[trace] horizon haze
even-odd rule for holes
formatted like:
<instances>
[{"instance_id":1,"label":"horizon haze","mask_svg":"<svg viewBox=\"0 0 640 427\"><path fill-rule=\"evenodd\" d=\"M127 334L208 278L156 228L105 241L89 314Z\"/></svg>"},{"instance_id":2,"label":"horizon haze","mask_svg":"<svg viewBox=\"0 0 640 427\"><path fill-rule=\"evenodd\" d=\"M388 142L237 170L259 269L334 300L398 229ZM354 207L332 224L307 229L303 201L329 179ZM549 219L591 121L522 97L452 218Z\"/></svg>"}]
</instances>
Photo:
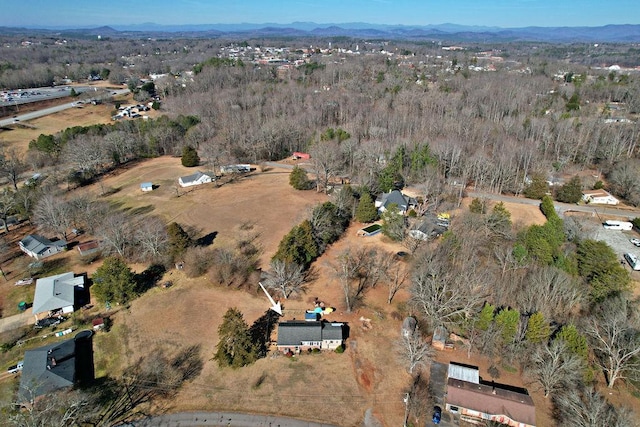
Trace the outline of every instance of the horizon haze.
<instances>
[{"instance_id":1,"label":"horizon haze","mask_svg":"<svg viewBox=\"0 0 640 427\"><path fill-rule=\"evenodd\" d=\"M162 26L236 24L288 24L298 22L311 22L321 24L365 23L379 25L425 26L447 24L470 26L509 28L535 27L588 27L615 24L640 24L640 3L636 0L620 0L612 7L611 3L595 0L584 0L578 7L574 1L562 0L462 0L452 3L436 0L338 0L314 1L284 0L276 2L253 0L210 1L190 0L141 0L134 3L117 0L109 2L80 3L70 0L34 0L28 1L4 0L0 26L50 29L85 28L103 26L122 27L154 24Z\"/></svg>"}]
</instances>

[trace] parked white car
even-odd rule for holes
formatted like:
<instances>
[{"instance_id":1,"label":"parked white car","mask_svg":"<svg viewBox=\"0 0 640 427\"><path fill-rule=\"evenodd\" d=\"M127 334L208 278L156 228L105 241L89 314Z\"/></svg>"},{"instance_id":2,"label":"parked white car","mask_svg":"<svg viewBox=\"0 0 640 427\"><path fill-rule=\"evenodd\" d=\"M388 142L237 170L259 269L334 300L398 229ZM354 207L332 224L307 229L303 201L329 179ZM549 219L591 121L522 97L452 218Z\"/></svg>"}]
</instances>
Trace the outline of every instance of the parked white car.
<instances>
[{"instance_id":1,"label":"parked white car","mask_svg":"<svg viewBox=\"0 0 640 427\"><path fill-rule=\"evenodd\" d=\"M634 245L638 247L640 247L640 239L636 238L632 238L631 240L630 238L630 242Z\"/></svg>"}]
</instances>

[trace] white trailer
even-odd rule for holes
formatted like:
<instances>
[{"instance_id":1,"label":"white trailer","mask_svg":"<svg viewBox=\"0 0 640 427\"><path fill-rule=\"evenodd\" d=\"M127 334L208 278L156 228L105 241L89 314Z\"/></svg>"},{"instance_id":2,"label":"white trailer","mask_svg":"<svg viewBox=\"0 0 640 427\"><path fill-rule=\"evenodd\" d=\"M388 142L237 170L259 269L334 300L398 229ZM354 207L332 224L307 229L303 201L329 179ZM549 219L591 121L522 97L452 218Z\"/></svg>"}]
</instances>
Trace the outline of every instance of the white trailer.
<instances>
[{"instance_id":1,"label":"white trailer","mask_svg":"<svg viewBox=\"0 0 640 427\"><path fill-rule=\"evenodd\" d=\"M605 229L616 230L622 230L629 231L633 229L633 224L630 222L621 221L613 220L608 220L604 222L603 226Z\"/></svg>"}]
</instances>

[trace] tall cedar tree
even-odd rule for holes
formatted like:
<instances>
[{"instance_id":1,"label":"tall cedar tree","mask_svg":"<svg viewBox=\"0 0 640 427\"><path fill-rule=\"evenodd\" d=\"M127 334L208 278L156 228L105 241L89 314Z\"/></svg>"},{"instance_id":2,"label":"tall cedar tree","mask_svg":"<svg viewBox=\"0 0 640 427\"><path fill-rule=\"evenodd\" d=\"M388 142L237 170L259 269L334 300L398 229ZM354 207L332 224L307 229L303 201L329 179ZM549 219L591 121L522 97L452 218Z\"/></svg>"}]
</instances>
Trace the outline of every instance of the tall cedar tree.
<instances>
[{"instance_id":1,"label":"tall cedar tree","mask_svg":"<svg viewBox=\"0 0 640 427\"><path fill-rule=\"evenodd\" d=\"M179 257L185 252L188 247L192 245L192 241L190 237L182 227L181 225L175 222L171 222L167 227L167 231L169 238L169 255L173 258Z\"/></svg>"},{"instance_id":2,"label":"tall cedar tree","mask_svg":"<svg viewBox=\"0 0 640 427\"><path fill-rule=\"evenodd\" d=\"M251 364L257 360L257 346L252 342L249 327L245 321L241 312L235 308L229 308L225 314L222 322L218 330L219 336L219 340L214 358L217 360L220 367L229 367L237 368Z\"/></svg>"},{"instance_id":3,"label":"tall cedar tree","mask_svg":"<svg viewBox=\"0 0 640 427\"><path fill-rule=\"evenodd\" d=\"M126 303L137 295L136 288L136 283L134 279L134 274L122 258L114 256L105 259L103 264L96 271L92 277L93 285L90 289L99 302L113 302L122 304Z\"/></svg>"},{"instance_id":4,"label":"tall cedar tree","mask_svg":"<svg viewBox=\"0 0 640 427\"><path fill-rule=\"evenodd\" d=\"M556 199L561 202L568 203L578 203L582 198L582 183L580 177L576 175L568 182L560 188L556 196Z\"/></svg>"},{"instance_id":5,"label":"tall cedar tree","mask_svg":"<svg viewBox=\"0 0 640 427\"><path fill-rule=\"evenodd\" d=\"M299 225L293 228L281 241L279 245L278 250L272 259L302 265L308 268L311 263L319 254L318 248L314 238L312 226L309 220L305 220Z\"/></svg>"},{"instance_id":6,"label":"tall cedar tree","mask_svg":"<svg viewBox=\"0 0 640 427\"><path fill-rule=\"evenodd\" d=\"M545 178L541 174L537 174L532 177L530 184L524 189L523 193L527 198L534 199L542 199L549 190L549 186Z\"/></svg>"},{"instance_id":7,"label":"tall cedar tree","mask_svg":"<svg viewBox=\"0 0 640 427\"><path fill-rule=\"evenodd\" d=\"M378 216L378 212L375 206L375 204L371 196L368 192L363 192L358 203L355 216L357 221L363 223L368 223L372 222L376 220Z\"/></svg>"},{"instance_id":8,"label":"tall cedar tree","mask_svg":"<svg viewBox=\"0 0 640 427\"><path fill-rule=\"evenodd\" d=\"M289 183L294 189L299 190L306 190L310 189L310 183L306 171L298 166L295 166L290 174L289 179Z\"/></svg>"},{"instance_id":9,"label":"tall cedar tree","mask_svg":"<svg viewBox=\"0 0 640 427\"><path fill-rule=\"evenodd\" d=\"M589 287L589 298L592 303L596 303L601 302L608 298L615 296L629 289L631 282L629 273L619 262L616 254L611 247L604 242L593 240L584 240L579 243L577 250L578 267L580 275L585 279Z\"/></svg>"},{"instance_id":10,"label":"tall cedar tree","mask_svg":"<svg viewBox=\"0 0 640 427\"><path fill-rule=\"evenodd\" d=\"M382 214L382 233L388 237L395 241L400 241L404 238L405 226L405 217L399 213L399 209L397 205L392 202Z\"/></svg>"},{"instance_id":11,"label":"tall cedar tree","mask_svg":"<svg viewBox=\"0 0 640 427\"><path fill-rule=\"evenodd\" d=\"M196 149L190 146L186 146L183 148L181 162L183 166L188 167L194 167L199 165L200 161L198 154Z\"/></svg>"}]
</instances>

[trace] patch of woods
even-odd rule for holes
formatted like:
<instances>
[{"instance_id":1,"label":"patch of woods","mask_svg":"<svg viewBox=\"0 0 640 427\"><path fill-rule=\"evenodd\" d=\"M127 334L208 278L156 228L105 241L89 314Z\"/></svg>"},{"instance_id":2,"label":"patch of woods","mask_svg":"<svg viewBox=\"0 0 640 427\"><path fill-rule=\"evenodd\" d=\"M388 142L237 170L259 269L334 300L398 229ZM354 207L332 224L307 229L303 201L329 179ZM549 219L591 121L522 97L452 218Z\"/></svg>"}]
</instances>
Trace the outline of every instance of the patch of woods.
<instances>
[{"instance_id":1,"label":"patch of woods","mask_svg":"<svg viewBox=\"0 0 640 427\"><path fill-rule=\"evenodd\" d=\"M640 322L638 300L631 295L631 276L609 245L591 238L590 230L582 229L570 218L564 220L557 215L550 197L544 196L540 207L547 219L546 224L526 227L513 227L509 212L498 204L491 209L483 209L483 201L474 199L470 211L457 218L452 228L444 234L438 246L425 245L415 254L411 276L409 304L418 315L422 329L430 332L442 327L462 338L456 345L465 347L470 358L474 353L488 357L493 365L489 371L494 380L499 378L501 370L520 370L529 386L539 390L552 402L555 420L562 425L590 425L595 412L615 425L631 425L634 416L627 408L614 408L598 389L603 382L606 388L624 387L633 392L640 384ZM420 344L406 342L400 347L409 371L419 375L414 369L426 356L420 352Z\"/></svg>"}]
</instances>

